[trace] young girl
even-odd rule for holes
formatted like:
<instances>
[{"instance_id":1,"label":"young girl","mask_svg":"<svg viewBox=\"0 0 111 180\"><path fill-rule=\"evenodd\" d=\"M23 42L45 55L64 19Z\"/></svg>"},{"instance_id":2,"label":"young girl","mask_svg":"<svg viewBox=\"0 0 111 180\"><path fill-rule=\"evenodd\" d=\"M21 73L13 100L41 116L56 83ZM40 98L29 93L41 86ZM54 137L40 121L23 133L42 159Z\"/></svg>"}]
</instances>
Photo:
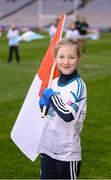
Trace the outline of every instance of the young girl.
<instances>
[{"instance_id":1,"label":"young girl","mask_svg":"<svg viewBox=\"0 0 111 180\"><path fill-rule=\"evenodd\" d=\"M68 39L64 39L58 42L54 50L54 57L57 63L58 68L60 71L60 77L53 80L50 88L44 90L39 102L40 104L40 108L43 108L44 105L47 106L47 114L45 120L46 122L44 132L43 132L40 144L39 151L41 155L41 179L77 179L79 175L80 171L81 157L81 150L80 135L82 128L83 122L85 118L86 112L86 107L87 95L86 88L85 84L78 73L77 68L80 61L80 48L77 42Z\"/></svg>"}]
</instances>

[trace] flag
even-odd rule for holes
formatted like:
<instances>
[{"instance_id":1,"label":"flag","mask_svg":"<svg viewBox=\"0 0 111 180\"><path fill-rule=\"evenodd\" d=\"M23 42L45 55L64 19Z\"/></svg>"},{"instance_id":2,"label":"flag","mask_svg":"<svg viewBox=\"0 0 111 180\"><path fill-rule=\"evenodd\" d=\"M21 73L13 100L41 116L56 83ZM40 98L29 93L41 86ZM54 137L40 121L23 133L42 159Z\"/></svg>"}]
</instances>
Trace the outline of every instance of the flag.
<instances>
[{"instance_id":1,"label":"flag","mask_svg":"<svg viewBox=\"0 0 111 180\"><path fill-rule=\"evenodd\" d=\"M15 123L11 132L11 137L14 142L19 148L27 157L33 161L36 159L39 154L38 149L41 136L44 129L45 123L45 119L43 119L41 118L41 114L39 106L39 95L41 94L41 90L45 87L47 87L49 79L51 68L52 64L53 66L54 61L52 57L52 51L57 41L61 38L63 27L65 16L63 15L60 20L55 35L52 40L47 51L39 68L38 72L35 77L33 81L26 97L23 104L21 109L19 113ZM59 76L58 75L58 73L53 76L55 77Z\"/></svg>"},{"instance_id":2,"label":"flag","mask_svg":"<svg viewBox=\"0 0 111 180\"><path fill-rule=\"evenodd\" d=\"M44 36L39 34L32 31L28 31L24 33L19 37L19 41L29 41L39 39L43 39L44 37Z\"/></svg>"}]
</instances>

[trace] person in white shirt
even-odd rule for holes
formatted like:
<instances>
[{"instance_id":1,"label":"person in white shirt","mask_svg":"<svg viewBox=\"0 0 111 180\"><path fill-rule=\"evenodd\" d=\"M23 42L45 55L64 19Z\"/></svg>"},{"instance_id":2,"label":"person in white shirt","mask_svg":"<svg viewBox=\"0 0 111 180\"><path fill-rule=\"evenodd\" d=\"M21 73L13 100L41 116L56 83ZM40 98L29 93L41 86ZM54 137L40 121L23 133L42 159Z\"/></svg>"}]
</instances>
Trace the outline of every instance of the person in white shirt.
<instances>
[{"instance_id":1,"label":"person in white shirt","mask_svg":"<svg viewBox=\"0 0 111 180\"><path fill-rule=\"evenodd\" d=\"M40 141L39 148L39 152L41 155L41 174L40 179L74 179L74 180L78 178L80 173L81 158L81 147L80 136L86 114L87 92L86 86L79 74L77 70L77 67L80 61L80 56L81 56L79 44L75 41L70 39L63 39L56 44L54 51L54 58L57 63L57 66L60 72L60 77L52 80L51 87L44 90L39 102L41 110L43 109L43 105L47 107L47 113L44 120L45 122L45 127Z\"/></svg>"},{"instance_id":2,"label":"person in white shirt","mask_svg":"<svg viewBox=\"0 0 111 180\"><path fill-rule=\"evenodd\" d=\"M69 39L78 40L80 37L79 31L77 30L75 25L74 22L71 22L69 25L68 29L67 29L65 34L65 38Z\"/></svg>"},{"instance_id":3,"label":"person in white shirt","mask_svg":"<svg viewBox=\"0 0 111 180\"><path fill-rule=\"evenodd\" d=\"M51 38L51 41L56 31L57 27L57 20L55 19L52 23L49 29L50 40Z\"/></svg>"},{"instance_id":4,"label":"person in white shirt","mask_svg":"<svg viewBox=\"0 0 111 180\"><path fill-rule=\"evenodd\" d=\"M7 37L9 40L8 45L9 43L9 52L8 61L9 63L12 62L13 55L15 52L16 57L16 61L18 64L20 60L19 51L19 32L15 25L16 24L13 24L8 31L7 36Z\"/></svg>"}]
</instances>

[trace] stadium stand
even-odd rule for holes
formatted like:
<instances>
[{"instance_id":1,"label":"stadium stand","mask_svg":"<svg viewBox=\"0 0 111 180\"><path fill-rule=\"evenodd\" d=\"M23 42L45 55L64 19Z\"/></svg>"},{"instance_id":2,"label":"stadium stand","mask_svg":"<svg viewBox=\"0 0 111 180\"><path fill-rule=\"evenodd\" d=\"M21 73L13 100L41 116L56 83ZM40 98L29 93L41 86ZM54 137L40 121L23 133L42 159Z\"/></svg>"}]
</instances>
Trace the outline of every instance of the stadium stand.
<instances>
[{"instance_id":1,"label":"stadium stand","mask_svg":"<svg viewBox=\"0 0 111 180\"><path fill-rule=\"evenodd\" d=\"M87 17L89 24L91 24L93 26L103 28L107 28L111 27L111 0L94 0L92 1L85 6L84 8L80 9L79 14L81 15L85 15L83 16Z\"/></svg>"},{"instance_id":2,"label":"stadium stand","mask_svg":"<svg viewBox=\"0 0 111 180\"><path fill-rule=\"evenodd\" d=\"M25 0L19 1L21 0L11 1L7 2L6 0L1 0L0 7L0 26L8 26L14 22L15 23L19 26L31 26L38 27L40 22L39 12L39 7L38 0ZM78 0L78 4L77 13L87 18L89 24L93 27L111 27L111 1L109 0L86 0L86 5L84 6L81 5L82 0ZM42 10L44 17L42 21L41 27L44 27L51 23L54 17L58 18L61 13L65 12L70 20L74 20L74 10L73 6L72 1L57 0L43 0L43 5Z\"/></svg>"}]
</instances>

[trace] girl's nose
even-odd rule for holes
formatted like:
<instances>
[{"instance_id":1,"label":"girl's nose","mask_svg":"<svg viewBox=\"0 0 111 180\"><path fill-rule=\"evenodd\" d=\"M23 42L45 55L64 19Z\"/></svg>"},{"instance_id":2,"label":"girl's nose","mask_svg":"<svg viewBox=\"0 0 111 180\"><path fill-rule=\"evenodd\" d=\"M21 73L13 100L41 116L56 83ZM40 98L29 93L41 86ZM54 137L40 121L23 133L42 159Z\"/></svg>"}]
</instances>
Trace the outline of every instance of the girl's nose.
<instances>
[{"instance_id":1,"label":"girl's nose","mask_svg":"<svg viewBox=\"0 0 111 180\"><path fill-rule=\"evenodd\" d=\"M66 57L65 56L64 61L65 64L69 63L69 61L68 57Z\"/></svg>"}]
</instances>

